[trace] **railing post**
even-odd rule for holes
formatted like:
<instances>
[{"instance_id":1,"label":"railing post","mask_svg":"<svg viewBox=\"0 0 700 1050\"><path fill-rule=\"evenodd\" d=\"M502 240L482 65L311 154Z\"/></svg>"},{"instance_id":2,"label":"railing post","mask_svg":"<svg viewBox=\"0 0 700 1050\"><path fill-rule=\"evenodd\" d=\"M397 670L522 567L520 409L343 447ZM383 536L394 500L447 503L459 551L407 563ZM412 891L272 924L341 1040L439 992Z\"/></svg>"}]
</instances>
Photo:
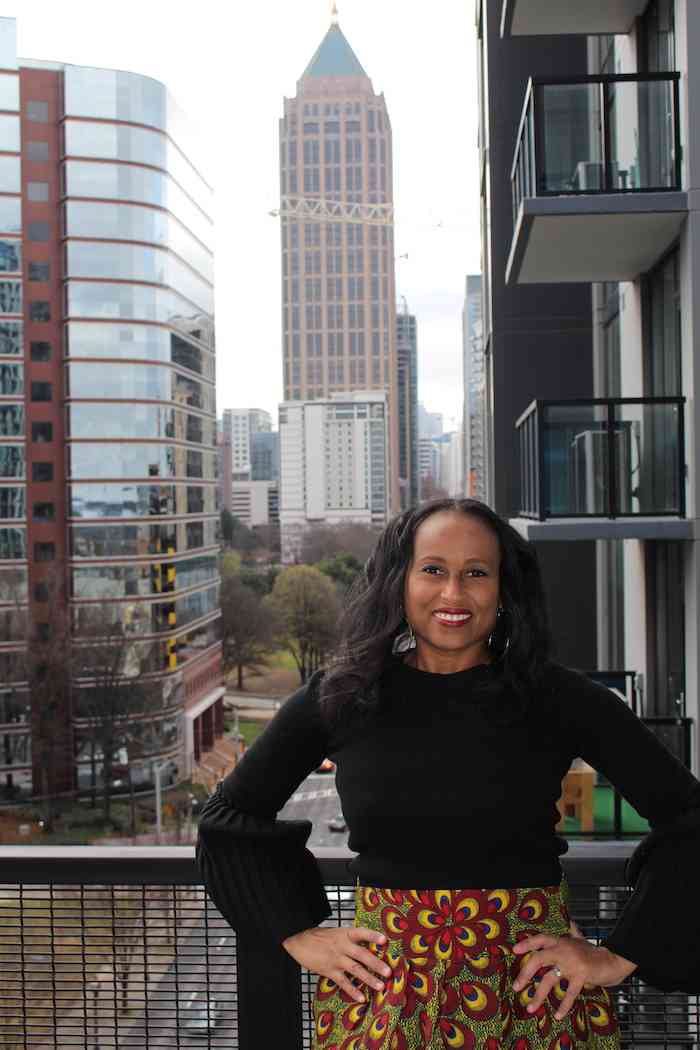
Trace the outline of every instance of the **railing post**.
<instances>
[{"instance_id":1,"label":"railing post","mask_svg":"<svg viewBox=\"0 0 700 1050\"><path fill-rule=\"evenodd\" d=\"M544 409L539 401L535 402L535 413L536 425L535 429L536 441L536 487L537 515L540 521L544 521L546 517L546 505L549 495L549 488L544 476Z\"/></svg>"},{"instance_id":2,"label":"railing post","mask_svg":"<svg viewBox=\"0 0 700 1050\"><path fill-rule=\"evenodd\" d=\"M615 437L615 407L612 400L607 400L606 407L607 443L608 451L608 495L607 504L608 517L616 519L618 508L618 503L616 491L616 460Z\"/></svg>"},{"instance_id":3,"label":"railing post","mask_svg":"<svg viewBox=\"0 0 700 1050\"><path fill-rule=\"evenodd\" d=\"M238 934L237 939L238 1046L240 1050L261 1050L264 1046L278 1050L302 1050L302 1013L300 967L282 947L271 946L269 942Z\"/></svg>"}]
</instances>

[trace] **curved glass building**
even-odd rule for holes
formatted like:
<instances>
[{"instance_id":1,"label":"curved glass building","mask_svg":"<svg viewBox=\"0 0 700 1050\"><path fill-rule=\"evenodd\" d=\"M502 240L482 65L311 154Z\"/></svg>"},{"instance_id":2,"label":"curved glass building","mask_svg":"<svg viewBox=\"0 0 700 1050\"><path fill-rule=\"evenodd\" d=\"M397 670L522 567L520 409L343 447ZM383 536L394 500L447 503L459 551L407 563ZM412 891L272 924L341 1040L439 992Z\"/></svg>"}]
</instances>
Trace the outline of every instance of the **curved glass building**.
<instances>
[{"instance_id":1,"label":"curved glass building","mask_svg":"<svg viewBox=\"0 0 700 1050\"><path fill-rule=\"evenodd\" d=\"M51 692L32 676L56 659L49 649L63 631L72 640L72 686L52 709L64 735L53 792L91 785L100 774L99 736L93 724L109 694L107 672L81 655L107 638L116 654L110 674L147 687L148 699L114 755L116 788L127 774L136 787L152 782L154 763L168 761L168 779L182 779L223 729L218 560L219 552L216 438L212 192L201 172L202 151L195 132L161 83L135 73L21 61L16 71L20 94L23 224L13 241L26 257L23 278L24 336L20 361L24 362L27 414L13 460L18 477L27 443L26 487L0 478L0 504L27 511L26 539L20 516L11 527L0 519L0 540L13 557L14 575L28 574L28 745L23 770L33 769L33 777L12 777L36 794L42 788L33 737L45 735L42 697ZM9 783L0 752L0 790ZM7 455L0 428L0 456ZM0 19L0 32L13 23Z\"/></svg>"}]
</instances>

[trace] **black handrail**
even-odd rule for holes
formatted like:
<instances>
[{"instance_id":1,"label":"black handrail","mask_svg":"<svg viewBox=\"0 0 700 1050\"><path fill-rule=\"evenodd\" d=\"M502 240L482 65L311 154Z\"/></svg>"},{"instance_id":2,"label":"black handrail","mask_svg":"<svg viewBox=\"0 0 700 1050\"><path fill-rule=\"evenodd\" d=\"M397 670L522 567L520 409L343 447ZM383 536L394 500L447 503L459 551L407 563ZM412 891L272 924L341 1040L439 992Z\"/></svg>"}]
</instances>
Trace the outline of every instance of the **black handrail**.
<instances>
[{"instance_id":1,"label":"black handrail","mask_svg":"<svg viewBox=\"0 0 700 1050\"><path fill-rule=\"evenodd\" d=\"M666 192L680 190L682 185L681 136L679 113L680 91L680 72L663 72L658 73L603 74L560 77L531 77L528 81L518 127L510 174L512 189L514 226L517 225L519 211L523 198L530 197L593 194L626 194L642 192ZM610 116L612 93L617 85L629 83L643 84L661 82L670 83L672 94L673 141L672 174L671 184L639 187L614 185L612 149L613 136ZM548 189L539 175L545 174L543 166L544 112L542 91L545 87L570 86L583 85L598 86L600 90L599 107L601 123L600 156L601 171L605 174L601 188L586 187L582 189L572 187ZM530 123L532 127L531 139L528 130Z\"/></svg>"}]
</instances>

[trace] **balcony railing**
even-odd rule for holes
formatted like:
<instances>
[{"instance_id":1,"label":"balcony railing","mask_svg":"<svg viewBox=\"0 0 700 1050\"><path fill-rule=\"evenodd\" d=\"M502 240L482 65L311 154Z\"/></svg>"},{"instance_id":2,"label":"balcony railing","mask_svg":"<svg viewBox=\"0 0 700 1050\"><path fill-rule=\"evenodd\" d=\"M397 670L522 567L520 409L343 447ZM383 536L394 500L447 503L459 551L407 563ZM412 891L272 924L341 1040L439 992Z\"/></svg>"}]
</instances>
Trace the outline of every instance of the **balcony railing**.
<instances>
[{"instance_id":1,"label":"balcony railing","mask_svg":"<svg viewBox=\"0 0 700 1050\"><path fill-rule=\"evenodd\" d=\"M556 401L535 399L516 422L520 445L520 516L542 521L560 517L570 518L651 516L656 517L685 517L684 452L684 397L620 398Z\"/></svg>"},{"instance_id":2,"label":"balcony railing","mask_svg":"<svg viewBox=\"0 0 700 1050\"><path fill-rule=\"evenodd\" d=\"M0 849L0 1048L30 1050L187 1047L194 1045L231 1050L299 1050L310 1046L312 1026L310 1007L316 977L300 968L284 951L236 936L204 895L191 848L4 848ZM572 892L572 915L587 938L597 942L611 929L628 896L623 867L635 843L574 843L562 861ZM657 992L633 976L614 991L624 1047L691 1048L700 1036L698 996ZM349 853L323 848L317 855L334 913L328 924L353 924L354 892L346 866ZM263 1018L251 1008L260 985L270 990L270 1010Z\"/></svg>"},{"instance_id":3,"label":"balcony railing","mask_svg":"<svg viewBox=\"0 0 700 1050\"><path fill-rule=\"evenodd\" d=\"M258 1050L262 1045L293 1050L310 1045L312 976L296 967L289 957L237 939L202 893L190 848L147 850L1 850L3 885L0 945L0 1041L23 1047L107 1047L186 1046L196 1031L199 1045ZM623 879L624 861L633 847L625 844L574 846L564 862L573 893L573 915L587 936L597 941L611 927L628 894ZM698 1037L698 1003L695 997L659 994L632 978L616 993L626 1046L687 1047ZM325 849L319 860L335 911L331 923L351 923L354 897L346 869L346 854ZM261 982L270 987L274 1008L263 1022L248 1010L249 993Z\"/></svg>"},{"instance_id":4,"label":"balcony railing","mask_svg":"<svg viewBox=\"0 0 700 1050\"><path fill-rule=\"evenodd\" d=\"M514 219L516 225L521 202L528 197L674 191L681 189L679 98L679 74L675 73L594 76L551 80L530 79L527 89L511 173Z\"/></svg>"}]
</instances>

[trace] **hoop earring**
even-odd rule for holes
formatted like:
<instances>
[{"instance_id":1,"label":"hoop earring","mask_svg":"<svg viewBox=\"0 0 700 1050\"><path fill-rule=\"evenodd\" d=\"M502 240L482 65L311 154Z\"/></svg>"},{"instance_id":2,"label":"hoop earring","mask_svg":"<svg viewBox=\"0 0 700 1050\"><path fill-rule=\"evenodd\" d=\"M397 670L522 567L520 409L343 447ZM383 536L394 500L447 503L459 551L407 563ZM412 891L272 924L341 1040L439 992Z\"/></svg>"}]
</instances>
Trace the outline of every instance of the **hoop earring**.
<instances>
[{"instance_id":1,"label":"hoop earring","mask_svg":"<svg viewBox=\"0 0 700 1050\"><path fill-rule=\"evenodd\" d=\"M416 647L416 638L411 624L407 622L407 630L397 635L392 646L392 654L403 654Z\"/></svg>"}]
</instances>

